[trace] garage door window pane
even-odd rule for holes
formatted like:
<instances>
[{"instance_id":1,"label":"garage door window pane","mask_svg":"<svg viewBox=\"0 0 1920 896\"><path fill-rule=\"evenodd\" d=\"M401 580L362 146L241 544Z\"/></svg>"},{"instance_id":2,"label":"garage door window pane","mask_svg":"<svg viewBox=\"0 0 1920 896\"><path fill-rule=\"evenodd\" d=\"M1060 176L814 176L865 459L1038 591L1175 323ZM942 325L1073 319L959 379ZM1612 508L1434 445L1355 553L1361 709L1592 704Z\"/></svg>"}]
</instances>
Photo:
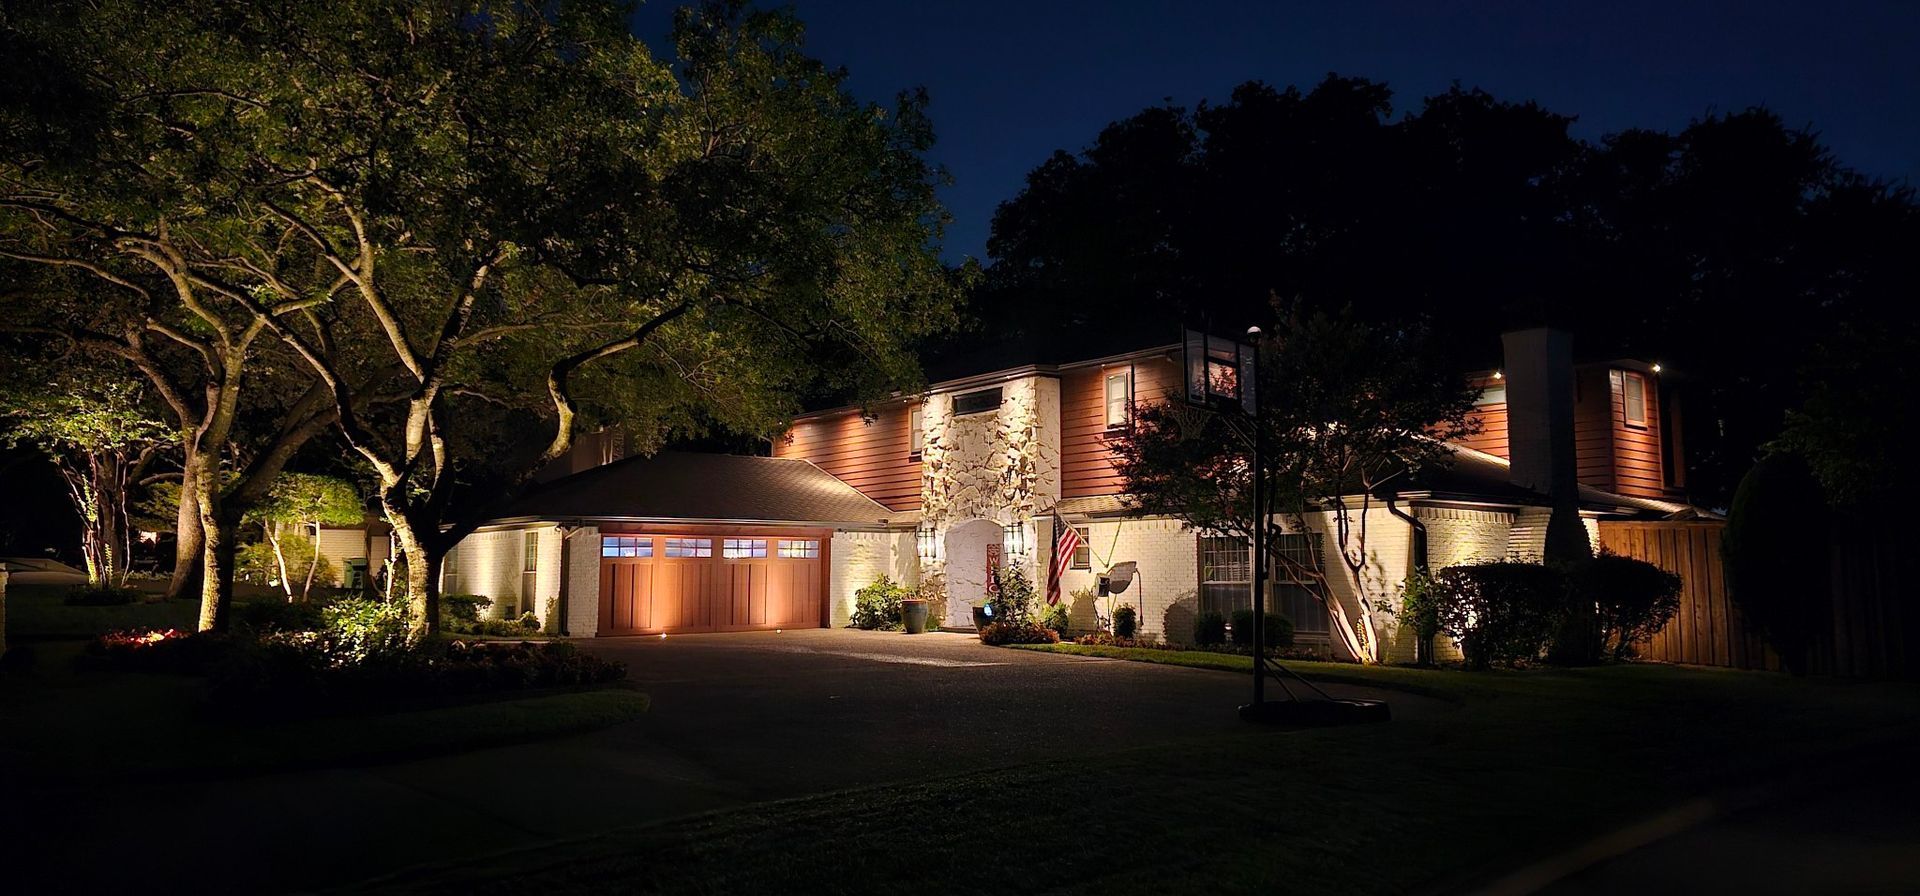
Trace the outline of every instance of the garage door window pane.
<instances>
[{"instance_id":1,"label":"garage door window pane","mask_svg":"<svg viewBox=\"0 0 1920 896\"><path fill-rule=\"evenodd\" d=\"M667 538L666 543L665 556L671 558L703 558L712 556L712 548L711 539L703 538Z\"/></svg>"},{"instance_id":2,"label":"garage door window pane","mask_svg":"<svg viewBox=\"0 0 1920 896\"><path fill-rule=\"evenodd\" d=\"M778 544L778 556L783 558L810 559L819 558L819 540L780 540Z\"/></svg>"},{"instance_id":3,"label":"garage door window pane","mask_svg":"<svg viewBox=\"0 0 1920 896\"><path fill-rule=\"evenodd\" d=\"M651 538L630 536L602 536L602 557L649 558L653 556L653 543Z\"/></svg>"},{"instance_id":4,"label":"garage door window pane","mask_svg":"<svg viewBox=\"0 0 1920 896\"><path fill-rule=\"evenodd\" d=\"M727 559L767 558L767 541L763 539L736 539L730 538L724 540L723 549L723 556Z\"/></svg>"}]
</instances>

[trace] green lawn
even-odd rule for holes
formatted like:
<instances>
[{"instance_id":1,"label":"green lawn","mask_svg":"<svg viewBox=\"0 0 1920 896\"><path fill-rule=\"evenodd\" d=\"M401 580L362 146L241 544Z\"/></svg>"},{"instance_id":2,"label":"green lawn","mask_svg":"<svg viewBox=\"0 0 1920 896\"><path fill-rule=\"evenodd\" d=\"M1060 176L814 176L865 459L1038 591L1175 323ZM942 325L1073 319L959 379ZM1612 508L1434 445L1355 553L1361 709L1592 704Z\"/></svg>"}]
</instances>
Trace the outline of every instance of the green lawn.
<instances>
[{"instance_id":1,"label":"green lawn","mask_svg":"<svg viewBox=\"0 0 1920 896\"><path fill-rule=\"evenodd\" d=\"M88 778L151 781L154 775L236 774L299 767L335 766L462 751L594 729L636 719L649 707L646 695L628 687L543 694L427 709L370 715L259 722L235 722L208 710L202 680L191 676L75 669L80 643L48 642L26 645L36 656L30 673L0 678L0 752L17 749L37 771Z\"/></svg>"},{"instance_id":2,"label":"green lawn","mask_svg":"<svg viewBox=\"0 0 1920 896\"><path fill-rule=\"evenodd\" d=\"M63 596L76 587L66 585L10 585L7 590L5 609L9 641L60 639L88 639L110 631L139 628L192 630L198 622L198 600L163 601L157 599L113 606L68 606L62 603Z\"/></svg>"},{"instance_id":3,"label":"green lawn","mask_svg":"<svg viewBox=\"0 0 1920 896\"><path fill-rule=\"evenodd\" d=\"M397 891L586 893L607 890L722 893L745 892L1399 893L1464 881L1507 869L1701 793L1779 776L1779 768L1859 768L1905 754L1920 719L1920 691L1913 686L1792 680L1774 675L1620 665L1588 670L1486 673L1341 668L1340 674L1374 676L1454 695L1460 701L1381 725L1289 732L1251 728L1184 747L1110 751L1091 735L1084 751L1014 767L747 807L670 823L630 829L388 882ZM1072 707L1046 706L1037 696L1036 711L1071 712Z\"/></svg>"}]
</instances>

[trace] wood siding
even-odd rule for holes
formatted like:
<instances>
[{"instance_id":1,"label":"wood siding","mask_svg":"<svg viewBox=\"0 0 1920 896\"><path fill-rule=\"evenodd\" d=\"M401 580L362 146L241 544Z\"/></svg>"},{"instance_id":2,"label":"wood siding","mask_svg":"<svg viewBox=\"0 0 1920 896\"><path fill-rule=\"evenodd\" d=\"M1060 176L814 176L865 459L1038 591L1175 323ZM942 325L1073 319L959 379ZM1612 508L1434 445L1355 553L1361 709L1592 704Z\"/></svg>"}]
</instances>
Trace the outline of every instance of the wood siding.
<instances>
[{"instance_id":1,"label":"wood siding","mask_svg":"<svg viewBox=\"0 0 1920 896\"><path fill-rule=\"evenodd\" d=\"M1629 371L1616 371L1608 374L1610 409L1613 431L1613 491L1624 495L1658 498L1667 496L1661 446L1660 412L1657 379L1649 373L1638 374L1644 380L1645 422L1641 426L1626 423L1624 378L1635 375Z\"/></svg>"},{"instance_id":2,"label":"wood siding","mask_svg":"<svg viewBox=\"0 0 1920 896\"><path fill-rule=\"evenodd\" d=\"M1180 389L1180 370L1174 361L1161 357L1074 369L1063 372L1060 379L1061 431L1061 498L1070 498L1120 494L1125 485L1114 467L1114 456L1105 419L1105 376L1126 369L1132 373L1134 403L1162 401Z\"/></svg>"},{"instance_id":3,"label":"wood siding","mask_svg":"<svg viewBox=\"0 0 1920 896\"><path fill-rule=\"evenodd\" d=\"M1610 415L1610 404L1607 371L1603 368L1579 368L1575 373L1574 429L1577 478L1580 484L1611 491L1614 483L1612 456L1614 441L1614 428Z\"/></svg>"},{"instance_id":4,"label":"wood siding","mask_svg":"<svg viewBox=\"0 0 1920 896\"><path fill-rule=\"evenodd\" d=\"M909 403L899 402L882 407L871 421L856 411L798 422L782 438L774 440L775 457L805 459L893 511L913 511L922 505L921 461L909 453Z\"/></svg>"},{"instance_id":5,"label":"wood siding","mask_svg":"<svg viewBox=\"0 0 1920 896\"><path fill-rule=\"evenodd\" d=\"M1476 406L1469 418L1480 423L1479 432L1460 440L1459 445L1505 459L1509 457L1507 404L1502 401ZM1495 387L1505 387L1503 381L1487 374L1470 377L1469 382L1474 388L1485 389Z\"/></svg>"}]
</instances>

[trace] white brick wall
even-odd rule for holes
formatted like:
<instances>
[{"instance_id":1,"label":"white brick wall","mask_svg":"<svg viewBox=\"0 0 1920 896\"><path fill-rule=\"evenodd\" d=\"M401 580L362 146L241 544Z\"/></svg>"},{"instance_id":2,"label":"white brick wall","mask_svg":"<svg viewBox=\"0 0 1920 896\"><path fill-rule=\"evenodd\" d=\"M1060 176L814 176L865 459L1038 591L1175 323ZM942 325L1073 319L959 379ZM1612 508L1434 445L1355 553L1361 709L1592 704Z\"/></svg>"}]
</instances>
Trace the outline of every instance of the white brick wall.
<instances>
[{"instance_id":1,"label":"white brick wall","mask_svg":"<svg viewBox=\"0 0 1920 896\"><path fill-rule=\"evenodd\" d=\"M494 618L516 618L523 612L533 612L545 627L555 616L559 587L560 537L556 526L544 524L530 527L476 532L463 539L456 548L454 578L443 576L443 589L449 593L475 594L489 598L493 602L483 615ZM537 540L536 568L530 588L524 585L524 539L530 531ZM597 540L591 552L595 560L593 577L597 587Z\"/></svg>"},{"instance_id":2,"label":"white brick wall","mask_svg":"<svg viewBox=\"0 0 1920 896\"><path fill-rule=\"evenodd\" d=\"M1411 661L1414 650L1411 633L1401 633L1394 615L1377 611L1384 606L1397 606L1397 593L1411 567L1411 525L1381 506L1363 510L1356 508L1350 511L1351 527L1350 540L1361 565L1357 583L1342 558L1334 512L1310 515L1306 519L1309 530L1323 533L1324 564L1330 590L1353 622L1361 621L1361 599L1362 594L1376 610L1372 617L1383 646L1382 659L1390 662ZM1339 635L1331 632L1329 640L1338 644ZM1362 551L1362 526L1364 522L1364 547Z\"/></svg>"},{"instance_id":3,"label":"white brick wall","mask_svg":"<svg viewBox=\"0 0 1920 896\"><path fill-rule=\"evenodd\" d=\"M574 637L593 637L597 631L599 603L600 533L597 527L582 526L573 529L568 537L572 544L571 550L566 621L566 629L562 634ZM556 529L553 536L556 550L560 540ZM559 565L557 556L551 568L558 570ZM547 568L544 554L541 566ZM558 585L556 576L556 603Z\"/></svg>"},{"instance_id":4,"label":"white brick wall","mask_svg":"<svg viewBox=\"0 0 1920 896\"><path fill-rule=\"evenodd\" d=\"M1427 530L1428 558L1429 568L1435 570L1466 563L1506 560L1510 552L1510 535L1516 514L1504 511L1427 507L1415 509L1415 516L1421 520Z\"/></svg>"},{"instance_id":5,"label":"white brick wall","mask_svg":"<svg viewBox=\"0 0 1920 896\"><path fill-rule=\"evenodd\" d=\"M1141 636L1184 640L1191 632L1192 608L1197 602L1197 551L1195 534L1172 519L1124 519L1087 523L1093 570L1068 570L1062 581L1063 596L1075 628L1093 629L1095 608L1091 602L1075 600L1070 593L1081 588L1097 589L1097 574L1120 562L1135 561L1140 571L1126 592L1099 602L1098 612L1105 615L1124 603L1137 609ZM1172 614L1174 629L1169 635L1168 618ZM1044 590L1044 570L1039 587Z\"/></svg>"},{"instance_id":6,"label":"white brick wall","mask_svg":"<svg viewBox=\"0 0 1920 896\"><path fill-rule=\"evenodd\" d=\"M887 574L896 581L911 584L918 581L913 533L879 532L837 532L830 541L827 595L830 625L837 628L850 624L856 592Z\"/></svg>"}]
</instances>

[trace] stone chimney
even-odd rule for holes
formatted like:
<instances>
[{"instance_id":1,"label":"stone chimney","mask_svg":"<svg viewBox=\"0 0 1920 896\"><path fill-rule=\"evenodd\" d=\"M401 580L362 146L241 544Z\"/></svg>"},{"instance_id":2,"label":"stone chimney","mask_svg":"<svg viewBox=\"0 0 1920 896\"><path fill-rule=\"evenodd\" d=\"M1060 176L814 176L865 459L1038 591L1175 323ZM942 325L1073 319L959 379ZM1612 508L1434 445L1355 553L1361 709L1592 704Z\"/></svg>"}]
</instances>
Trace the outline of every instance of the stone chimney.
<instances>
[{"instance_id":1,"label":"stone chimney","mask_svg":"<svg viewBox=\"0 0 1920 896\"><path fill-rule=\"evenodd\" d=\"M1511 479L1515 484L1557 497L1577 494L1573 407L1574 391L1571 338L1566 332L1546 327L1506 332L1502 336L1505 360L1502 372L1506 392Z\"/></svg>"}]
</instances>

